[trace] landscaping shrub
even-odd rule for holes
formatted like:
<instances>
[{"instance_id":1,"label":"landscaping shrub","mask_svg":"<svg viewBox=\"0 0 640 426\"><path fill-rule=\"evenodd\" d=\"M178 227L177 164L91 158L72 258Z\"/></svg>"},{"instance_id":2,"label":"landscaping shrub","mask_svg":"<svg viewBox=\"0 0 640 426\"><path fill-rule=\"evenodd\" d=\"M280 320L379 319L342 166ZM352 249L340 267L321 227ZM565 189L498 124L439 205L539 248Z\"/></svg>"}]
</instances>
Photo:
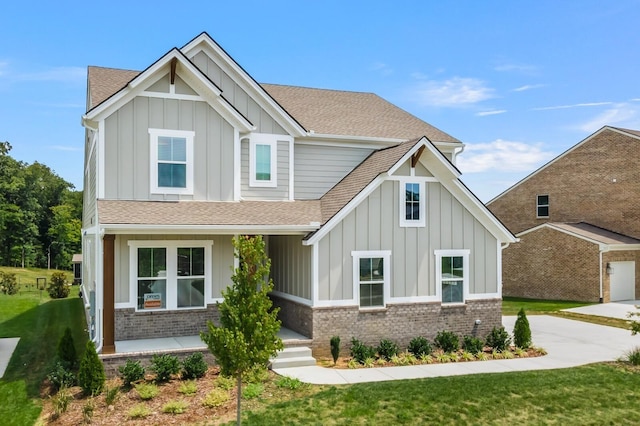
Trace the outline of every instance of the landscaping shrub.
<instances>
[{"instance_id":1,"label":"landscaping shrub","mask_svg":"<svg viewBox=\"0 0 640 426\"><path fill-rule=\"evenodd\" d=\"M144 418L148 416L152 413L150 409L146 407L146 405L142 403L140 403L131 408L128 413L129 418L133 419L137 419Z\"/></svg>"},{"instance_id":2,"label":"landscaping shrub","mask_svg":"<svg viewBox=\"0 0 640 426\"><path fill-rule=\"evenodd\" d=\"M76 352L75 346L70 327L66 327L65 331L58 344L57 351L58 359L61 364L68 370L76 370L78 362L78 358Z\"/></svg>"},{"instance_id":3,"label":"landscaping shrub","mask_svg":"<svg viewBox=\"0 0 640 426\"><path fill-rule=\"evenodd\" d=\"M439 331L434 339L434 344L444 352L449 353L457 351L459 348L459 337L454 333L449 331L443 330L444 331Z\"/></svg>"},{"instance_id":4,"label":"landscaping shrub","mask_svg":"<svg viewBox=\"0 0 640 426\"><path fill-rule=\"evenodd\" d=\"M279 388L285 388L291 390L295 390L301 387L304 384L299 379L286 376L280 376L275 380L275 385Z\"/></svg>"},{"instance_id":5,"label":"landscaping shrub","mask_svg":"<svg viewBox=\"0 0 640 426\"><path fill-rule=\"evenodd\" d=\"M462 348L466 351L472 354L475 354L483 351L484 344L482 340L476 337L467 335L463 337L463 341Z\"/></svg>"},{"instance_id":6,"label":"landscaping shrub","mask_svg":"<svg viewBox=\"0 0 640 426\"><path fill-rule=\"evenodd\" d=\"M118 397L119 393L119 389L120 390L118 386L106 386L105 389L105 402L107 406L115 405L114 404L115 402Z\"/></svg>"},{"instance_id":7,"label":"landscaping shrub","mask_svg":"<svg viewBox=\"0 0 640 426\"><path fill-rule=\"evenodd\" d=\"M341 340L339 336L332 336L330 340L330 342L331 352L334 364L335 365L339 357L340 349L340 340Z\"/></svg>"},{"instance_id":8,"label":"landscaping shrub","mask_svg":"<svg viewBox=\"0 0 640 426\"><path fill-rule=\"evenodd\" d=\"M264 391L264 387L262 384L258 383L249 383L242 391L242 397L245 399L253 399L259 397Z\"/></svg>"},{"instance_id":9,"label":"landscaping shrub","mask_svg":"<svg viewBox=\"0 0 640 426\"><path fill-rule=\"evenodd\" d=\"M159 389L156 384L150 383L140 383L135 385L135 389L139 396L143 400L149 400L155 398L159 393Z\"/></svg>"},{"instance_id":10,"label":"landscaping shrub","mask_svg":"<svg viewBox=\"0 0 640 426\"><path fill-rule=\"evenodd\" d=\"M243 375L242 380L243 383L263 383L267 381L269 377L268 369L265 367L260 365L256 365L250 369Z\"/></svg>"},{"instance_id":11,"label":"landscaping shrub","mask_svg":"<svg viewBox=\"0 0 640 426\"><path fill-rule=\"evenodd\" d=\"M234 378L221 375L220 375L216 378L215 382L216 386L220 388L225 390L229 390L233 389L236 385L236 382Z\"/></svg>"},{"instance_id":12,"label":"landscaping shrub","mask_svg":"<svg viewBox=\"0 0 640 426\"><path fill-rule=\"evenodd\" d=\"M66 412L70 404L73 399L73 396L69 390L63 387L55 396L51 397L53 407L54 411L54 416L55 418L59 417L62 413Z\"/></svg>"},{"instance_id":13,"label":"landscaping shrub","mask_svg":"<svg viewBox=\"0 0 640 426\"><path fill-rule=\"evenodd\" d=\"M502 327L494 327L487 337L486 340L486 345L493 349L494 351L501 352L507 350L511 341L507 331Z\"/></svg>"},{"instance_id":14,"label":"landscaping shrub","mask_svg":"<svg viewBox=\"0 0 640 426\"><path fill-rule=\"evenodd\" d=\"M380 357L388 361L394 356L397 356L399 349L398 345L394 342L388 339L384 339L380 341L380 342L377 348L377 352Z\"/></svg>"},{"instance_id":15,"label":"landscaping shrub","mask_svg":"<svg viewBox=\"0 0 640 426\"><path fill-rule=\"evenodd\" d=\"M636 347L628 352L626 355L628 362L635 366L640 365L640 347Z\"/></svg>"},{"instance_id":16,"label":"landscaping shrub","mask_svg":"<svg viewBox=\"0 0 640 426\"><path fill-rule=\"evenodd\" d=\"M197 386L196 382L192 380L189 380L182 383L181 384L178 390L178 392L184 395L192 395L196 394L197 390Z\"/></svg>"},{"instance_id":17,"label":"landscaping shrub","mask_svg":"<svg viewBox=\"0 0 640 426\"><path fill-rule=\"evenodd\" d=\"M143 379L145 375L145 368L141 365L140 361L135 361L128 359L124 365L121 365L118 369L124 385L126 387L131 387L132 384L138 381Z\"/></svg>"},{"instance_id":18,"label":"landscaping shrub","mask_svg":"<svg viewBox=\"0 0 640 426\"><path fill-rule=\"evenodd\" d=\"M75 386L76 382L76 377L73 372L66 368L61 362L57 362L54 370L50 372L47 376L48 379L51 383L55 391L59 391L60 389Z\"/></svg>"},{"instance_id":19,"label":"landscaping shrub","mask_svg":"<svg viewBox=\"0 0 640 426\"><path fill-rule=\"evenodd\" d=\"M11 272L4 272L0 271L0 289L4 294L13 295L17 294L19 290L19 286L17 282L16 274Z\"/></svg>"},{"instance_id":20,"label":"landscaping shrub","mask_svg":"<svg viewBox=\"0 0 640 426\"><path fill-rule=\"evenodd\" d=\"M418 358L424 355L430 355L432 352L432 347L428 340L425 337L419 336L412 339L409 343L408 347L408 351Z\"/></svg>"},{"instance_id":21,"label":"landscaping shrub","mask_svg":"<svg viewBox=\"0 0 640 426\"><path fill-rule=\"evenodd\" d=\"M64 298L68 297L71 288L67 285L66 276L63 272L54 272L51 276L51 280L47 290L51 298L56 299Z\"/></svg>"},{"instance_id":22,"label":"landscaping shrub","mask_svg":"<svg viewBox=\"0 0 640 426\"><path fill-rule=\"evenodd\" d=\"M162 410L163 413L174 414L180 414L184 413L184 412L188 406L187 402L181 401L170 401L163 405Z\"/></svg>"},{"instance_id":23,"label":"landscaping shrub","mask_svg":"<svg viewBox=\"0 0 640 426\"><path fill-rule=\"evenodd\" d=\"M105 375L104 367L97 354L94 343L90 340L86 344L85 352L81 361L78 376L78 383L82 388L85 396L91 396L99 394L104 387L106 378Z\"/></svg>"},{"instance_id":24,"label":"landscaping shrub","mask_svg":"<svg viewBox=\"0 0 640 426\"><path fill-rule=\"evenodd\" d=\"M357 339L352 337L351 356L359 363L364 365L366 358L375 358L376 351L374 347L366 345Z\"/></svg>"},{"instance_id":25,"label":"landscaping shrub","mask_svg":"<svg viewBox=\"0 0 640 426\"><path fill-rule=\"evenodd\" d=\"M206 373L208 369L208 366L204 359L203 353L199 352L195 352L184 359L182 363L182 369L181 378L189 380L190 379L195 379L203 377Z\"/></svg>"},{"instance_id":26,"label":"landscaping shrub","mask_svg":"<svg viewBox=\"0 0 640 426\"><path fill-rule=\"evenodd\" d=\"M94 412L95 407L93 399L90 399L83 405L82 410L83 420L84 424L90 424L92 420Z\"/></svg>"},{"instance_id":27,"label":"landscaping shrub","mask_svg":"<svg viewBox=\"0 0 640 426\"><path fill-rule=\"evenodd\" d=\"M513 335L514 342L515 346L519 348L526 349L531 346L531 332L529 323L525 312L523 308L521 308L517 315L517 318L514 326Z\"/></svg>"},{"instance_id":28,"label":"landscaping shrub","mask_svg":"<svg viewBox=\"0 0 640 426\"><path fill-rule=\"evenodd\" d=\"M230 398L228 390L221 389L215 388L210 391L204 399L202 403L205 406L209 408L215 408L221 406L227 402Z\"/></svg>"},{"instance_id":29,"label":"landscaping shrub","mask_svg":"<svg viewBox=\"0 0 640 426\"><path fill-rule=\"evenodd\" d=\"M161 354L163 355L154 354L151 360L151 368L156 375L156 382L168 382L171 378L171 376L179 373L181 368L179 359L175 356L167 354Z\"/></svg>"}]
</instances>

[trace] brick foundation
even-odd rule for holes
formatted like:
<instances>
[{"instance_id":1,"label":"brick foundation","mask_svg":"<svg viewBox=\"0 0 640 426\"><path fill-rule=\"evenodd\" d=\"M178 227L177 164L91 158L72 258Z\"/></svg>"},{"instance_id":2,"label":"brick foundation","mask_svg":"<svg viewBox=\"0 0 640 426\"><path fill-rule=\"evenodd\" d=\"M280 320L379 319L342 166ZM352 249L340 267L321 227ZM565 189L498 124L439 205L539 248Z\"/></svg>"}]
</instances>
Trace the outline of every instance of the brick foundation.
<instances>
[{"instance_id":1,"label":"brick foundation","mask_svg":"<svg viewBox=\"0 0 640 426\"><path fill-rule=\"evenodd\" d=\"M196 335L207 329L206 324L208 320L218 323L219 319L218 309L216 305L208 305L207 309L175 311L163 311L135 312L134 308L115 309L115 340L128 340L172 337Z\"/></svg>"}]
</instances>

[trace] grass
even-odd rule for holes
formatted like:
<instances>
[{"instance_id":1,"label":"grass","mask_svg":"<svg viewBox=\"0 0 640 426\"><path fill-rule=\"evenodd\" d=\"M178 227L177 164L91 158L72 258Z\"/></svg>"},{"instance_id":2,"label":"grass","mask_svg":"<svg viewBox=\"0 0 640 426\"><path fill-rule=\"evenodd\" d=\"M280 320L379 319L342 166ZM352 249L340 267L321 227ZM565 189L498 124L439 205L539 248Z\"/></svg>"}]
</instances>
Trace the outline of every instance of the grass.
<instances>
[{"instance_id":1,"label":"grass","mask_svg":"<svg viewBox=\"0 0 640 426\"><path fill-rule=\"evenodd\" d=\"M0 294L0 338L11 337L21 337L18 345L0 382L0 417L6 425L24 425L33 424L42 409L39 399L40 385L53 366L58 342L67 326L72 330L77 353L82 354L87 337L84 327L84 308L82 302L78 297L78 287L74 286L69 298L51 301L46 291L24 291L12 296ZM16 273L21 283L35 281L35 277L49 276L54 270L4 268L0 270Z\"/></svg>"},{"instance_id":2,"label":"grass","mask_svg":"<svg viewBox=\"0 0 640 426\"><path fill-rule=\"evenodd\" d=\"M640 415L640 407L637 403L640 374L618 365L610 364L597 364L577 368L558 370L460 376L339 386L332 386L310 396L270 405L261 410L245 413L243 423L249 425L326 424L335 425L366 424L489 424L629 424Z\"/></svg>"}]
</instances>

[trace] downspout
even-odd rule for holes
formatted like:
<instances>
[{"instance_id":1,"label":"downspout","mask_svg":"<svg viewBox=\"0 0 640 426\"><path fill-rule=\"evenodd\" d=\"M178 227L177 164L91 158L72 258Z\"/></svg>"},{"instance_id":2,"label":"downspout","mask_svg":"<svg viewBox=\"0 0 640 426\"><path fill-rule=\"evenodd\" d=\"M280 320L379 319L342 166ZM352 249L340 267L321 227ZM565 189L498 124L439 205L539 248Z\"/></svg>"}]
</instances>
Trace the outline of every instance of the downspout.
<instances>
[{"instance_id":1,"label":"downspout","mask_svg":"<svg viewBox=\"0 0 640 426\"><path fill-rule=\"evenodd\" d=\"M599 250L599 303L603 303L603 252L608 251L603 245L600 245Z\"/></svg>"}]
</instances>

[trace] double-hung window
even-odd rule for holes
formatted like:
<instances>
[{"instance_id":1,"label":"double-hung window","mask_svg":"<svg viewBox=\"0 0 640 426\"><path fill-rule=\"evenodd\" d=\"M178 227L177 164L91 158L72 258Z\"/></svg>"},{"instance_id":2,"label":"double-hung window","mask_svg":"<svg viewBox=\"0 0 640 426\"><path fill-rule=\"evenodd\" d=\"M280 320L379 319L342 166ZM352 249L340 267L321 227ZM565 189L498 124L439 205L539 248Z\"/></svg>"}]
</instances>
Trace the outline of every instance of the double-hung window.
<instances>
[{"instance_id":1,"label":"double-hung window","mask_svg":"<svg viewBox=\"0 0 640 426\"><path fill-rule=\"evenodd\" d=\"M358 299L360 308L369 308L384 307L389 296L390 276L389 264L391 251L364 251L362 252L352 252L354 273L354 293Z\"/></svg>"},{"instance_id":2,"label":"double-hung window","mask_svg":"<svg viewBox=\"0 0 640 426\"><path fill-rule=\"evenodd\" d=\"M399 207L400 227L421 227L425 226L425 183L411 180L400 180L400 186L399 197L400 203Z\"/></svg>"},{"instance_id":3,"label":"double-hung window","mask_svg":"<svg viewBox=\"0 0 640 426\"><path fill-rule=\"evenodd\" d=\"M548 218L549 216L549 195L539 195L537 196L537 200L536 213L538 218Z\"/></svg>"},{"instance_id":4,"label":"double-hung window","mask_svg":"<svg viewBox=\"0 0 640 426\"><path fill-rule=\"evenodd\" d=\"M250 137L249 168L249 185L253 187L277 187L277 136L269 134L255 134Z\"/></svg>"},{"instance_id":5,"label":"double-hung window","mask_svg":"<svg viewBox=\"0 0 640 426\"><path fill-rule=\"evenodd\" d=\"M436 260L436 276L437 286L436 291L439 295L443 304L458 303L464 303L466 294L468 294L469 280L469 250L435 250Z\"/></svg>"},{"instance_id":6,"label":"double-hung window","mask_svg":"<svg viewBox=\"0 0 640 426\"><path fill-rule=\"evenodd\" d=\"M193 142L195 133L191 131L184 131L161 129L149 129L150 139L150 152L151 156L150 167L151 193L177 194L193 194Z\"/></svg>"},{"instance_id":7,"label":"double-hung window","mask_svg":"<svg viewBox=\"0 0 640 426\"><path fill-rule=\"evenodd\" d=\"M129 241L132 283L132 295L136 302L136 307L138 311L193 308L206 308L207 290L211 277L211 241Z\"/></svg>"}]
</instances>

